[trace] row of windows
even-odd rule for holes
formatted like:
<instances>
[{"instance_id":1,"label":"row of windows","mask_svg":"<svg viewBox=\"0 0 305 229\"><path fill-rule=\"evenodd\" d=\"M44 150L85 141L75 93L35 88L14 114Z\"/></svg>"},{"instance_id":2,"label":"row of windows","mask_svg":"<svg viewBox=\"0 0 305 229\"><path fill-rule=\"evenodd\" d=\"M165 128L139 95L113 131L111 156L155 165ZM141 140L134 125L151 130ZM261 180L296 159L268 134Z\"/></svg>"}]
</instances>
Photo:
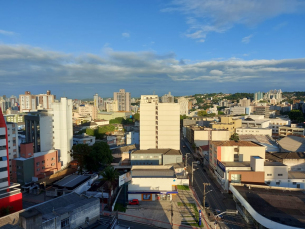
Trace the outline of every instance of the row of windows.
<instances>
[{"instance_id":1,"label":"row of windows","mask_svg":"<svg viewBox=\"0 0 305 229\"><path fill-rule=\"evenodd\" d=\"M267 174L267 176L272 176L272 174ZM278 174L278 176L283 176L283 174Z\"/></svg>"}]
</instances>

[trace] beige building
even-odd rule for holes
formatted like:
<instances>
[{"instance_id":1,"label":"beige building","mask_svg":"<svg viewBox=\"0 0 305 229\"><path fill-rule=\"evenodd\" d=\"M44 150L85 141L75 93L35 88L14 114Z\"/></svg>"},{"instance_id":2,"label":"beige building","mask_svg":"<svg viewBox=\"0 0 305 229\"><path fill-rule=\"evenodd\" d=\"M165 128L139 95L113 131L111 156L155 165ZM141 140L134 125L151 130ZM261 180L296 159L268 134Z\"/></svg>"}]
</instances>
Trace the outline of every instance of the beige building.
<instances>
[{"instance_id":1,"label":"beige building","mask_svg":"<svg viewBox=\"0 0 305 229\"><path fill-rule=\"evenodd\" d=\"M179 104L175 103L159 103L159 99L157 95L141 95L141 105L140 136L140 150L153 149L167 149L169 148L179 150L180 148L180 108Z\"/></svg>"},{"instance_id":2,"label":"beige building","mask_svg":"<svg viewBox=\"0 0 305 229\"><path fill-rule=\"evenodd\" d=\"M114 92L114 101L117 101L118 105L118 110L116 111L131 111L131 99L130 92L125 92L125 89L120 89L120 91L118 92Z\"/></svg>"},{"instance_id":3,"label":"beige building","mask_svg":"<svg viewBox=\"0 0 305 229\"><path fill-rule=\"evenodd\" d=\"M101 112L97 114L97 119L100 120L109 120L121 117L125 119L129 118L132 114L132 112L117 111L115 112Z\"/></svg>"},{"instance_id":4,"label":"beige building","mask_svg":"<svg viewBox=\"0 0 305 229\"><path fill-rule=\"evenodd\" d=\"M47 110L51 109L52 103L53 103L55 99L55 95L52 95L50 90L48 90L46 94L41 94L37 95L37 103L38 101L37 108L39 110L45 109Z\"/></svg>"},{"instance_id":5,"label":"beige building","mask_svg":"<svg viewBox=\"0 0 305 229\"><path fill-rule=\"evenodd\" d=\"M106 104L106 111L109 112L114 112L119 111L118 105L118 101L116 100L114 100Z\"/></svg>"},{"instance_id":6,"label":"beige building","mask_svg":"<svg viewBox=\"0 0 305 229\"><path fill-rule=\"evenodd\" d=\"M272 129L268 128L252 128L243 127L239 128L236 128L236 133L239 135L269 135L271 138L272 134Z\"/></svg>"},{"instance_id":7,"label":"beige building","mask_svg":"<svg viewBox=\"0 0 305 229\"><path fill-rule=\"evenodd\" d=\"M211 128L214 129L222 129L230 131L230 133L231 135L235 133L236 128L242 127L242 120L240 119L232 119L232 117L221 117L221 122L214 122L210 124Z\"/></svg>"},{"instance_id":8,"label":"beige building","mask_svg":"<svg viewBox=\"0 0 305 229\"><path fill-rule=\"evenodd\" d=\"M97 117L97 107L96 107L92 105L87 104L83 106L79 106L78 110L79 116L90 116L94 121Z\"/></svg>"},{"instance_id":9,"label":"beige building","mask_svg":"<svg viewBox=\"0 0 305 229\"><path fill-rule=\"evenodd\" d=\"M214 130L210 128L207 128L195 126L190 126L186 127L186 137L191 144L195 143L196 147L207 145L209 144L209 141L228 141L230 137L230 131L226 130Z\"/></svg>"},{"instance_id":10,"label":"beige building","mask_svg":"<svg viewBox=\"0 0 305 229\"><path fill-rule=\"evenodd\" d=\"M239 102L242 107L249 107L251 102L251 100L246 98L244 98L239 101Z\"/></svg>"},{"instance_id":11,"label":"beige building","mask_svg":"<svg viewBox=\"0 0 305 229\"><path fill-rule=\"evenodd\" d=\"M304 128L300 127L299 127L295 124L291 124L290 128L289 126L281 126L277 129L279 129L279 135L280 137L284 137L289 135L293 135L304 136Z\"/></svg>"},{"instance_id":12,"label":"beige building","mask_svg":"<svg viewBox=\"0 0 305 229\"><path fill-rule=\"evenodd\" d=\"M180 115L188 115L189 111L189 99L187 98L181 97L179 98L178 99L178 103L180 106Z\"/></svg>"},{"instance_id":13,"label":"beige building","mask_svg":"<svg viewBox=\"0 0 305 229\"><path fill-rule=\"evenodd\" d=\"M29 112L35 110L36 110L37 106L36 99L36 95L30 95L32 94L28 91L26 91L25 94L21 95L19 95L20 111L20 113L25 112Z\"/></svg>"}]
</instances>

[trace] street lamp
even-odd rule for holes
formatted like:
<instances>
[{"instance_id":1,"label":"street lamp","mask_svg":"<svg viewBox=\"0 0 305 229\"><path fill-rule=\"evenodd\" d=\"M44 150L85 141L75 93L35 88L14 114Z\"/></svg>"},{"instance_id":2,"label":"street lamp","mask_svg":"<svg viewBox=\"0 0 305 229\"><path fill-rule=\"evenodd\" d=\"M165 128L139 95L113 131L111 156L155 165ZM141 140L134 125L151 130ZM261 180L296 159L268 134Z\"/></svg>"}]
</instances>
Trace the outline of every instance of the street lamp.
<instances>
[{"instance_id":1,"label":"street lamp","mask_svg":"<svg viewBox=\"0 0 305 229\"><path fill-rule=\"evenodd\" d=\"M192 162L192 184L194 187L193 182L193 177L194 171L193 167L194 163L197 164L201 163L198 161L194 161L196 162Z\"/></svg>"}]
</instances>

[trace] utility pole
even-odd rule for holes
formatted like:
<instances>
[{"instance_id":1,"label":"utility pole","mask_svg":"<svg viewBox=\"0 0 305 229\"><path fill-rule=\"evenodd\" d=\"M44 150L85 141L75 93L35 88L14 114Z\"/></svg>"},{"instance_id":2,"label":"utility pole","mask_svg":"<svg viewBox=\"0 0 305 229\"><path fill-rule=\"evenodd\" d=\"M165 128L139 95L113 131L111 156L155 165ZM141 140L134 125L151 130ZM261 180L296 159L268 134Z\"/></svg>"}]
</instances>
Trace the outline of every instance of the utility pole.
<instances>
[{"instance_id":1,"label":"utility pole","mask_svg":"<svg viewBox=\"0 0 305 229\"><path fill-rule=\"evenodd\" d=\"M203 192L204 190L203 195L203 207L205 210L205 205L206 191L206 186L209 186L211 184L209 183L203 183L204 187L204 188Z\"/></svg>"}]
</instances>

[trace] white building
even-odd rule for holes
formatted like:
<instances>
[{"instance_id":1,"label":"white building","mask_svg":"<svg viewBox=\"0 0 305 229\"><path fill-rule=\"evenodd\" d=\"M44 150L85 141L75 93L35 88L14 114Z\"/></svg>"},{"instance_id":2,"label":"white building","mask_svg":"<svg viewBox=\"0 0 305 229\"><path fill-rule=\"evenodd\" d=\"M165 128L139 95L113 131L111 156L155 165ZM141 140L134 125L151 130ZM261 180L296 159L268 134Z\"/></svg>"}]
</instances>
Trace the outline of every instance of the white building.
<instances>
[{"instance_id":1,"label":"white building","mask_svg":"<svg viewBox=\"0 0 305 229\"><path fill-rule=\"evenodd\" d=\"M71 157L70 155L73 144L73 132L72 111L73 105L71 99L63 98L61 98L60 102L54 102L52 106L53 108L53 132L54 130L53 139L54 137L53 143L53 147L58 150L60 151L60 157L62 162L62 166L65 167L71 161Z\"/></svg>"},{"instance_id":2,"label":"white building","mask_svg":"<svg viewBox=\"0 0 305 229\"><path fill-rule=\"evenodd\" d=\"M119 110L118 106L118 102L117 100L113 100L111 101L107 101L106 106L107 113L108 112L112 112L119 111L118 108Z\"/></svg>"},{"instance_id":3,"label":"white building","mask_svg":"<svg viewBox=\"0 0 305 229\"><path fill-rule=\"evenodd\" d=\"M271 138L272 134L272 129L268 128L254 128L242 127L240 128L236 128L236 133L239 135L269 135Z\"/></svg>"},{"instance_id":4,"label":"white building","mask_svg":"<svg viewBox=\"0 0 305 229\"><path fill-rule=\"evenodd\" d=\"M237 115L246 114L246 108L242 106L243 107L235 106L234 107L230 107L230 114L233 115Z\"/></svg>"},{"instance_id":5,"label":"white building","mask_svg":"<svg viewBox=\"0 0 305 229\"><path fill-rule=\"evenodd\" d=\"M11 160L19 156L18 132L18 128L17 123L8 123L7 121L6 125L7 125L8 140L8 144L9 162L9 166L10 178L12 175L12 164Z\"/></svg>"},{"instance_id":6,"label":"white building","mask_svg":"<svg viewBox=\"0 0 305 229\"><path fill-rule=\"evenodd\" d=\"M172 93L170 91L169 93L162 96L161 98L161 102L164 103L174 103L174 96L170 94Z\"/></svg>"},{"instance_id":7,"label":"white building","mask_svg":"<svg viewBox=\"0 0 305 229\"><path fill-rule=\"evenodd\" d=\"M96 137L95 136L81 135L76 135L74 136L73 137L73 145L82 144L86 144L90 146L92 146L95 142Z\"/></svg>"},{"instance_id":8,"label":"white building","mask_svg":"<svg viewBox=\"0 0 305 229\"><path fill-rule=\"evenodd\" d=\"M189 104L189 100L188 98L180 97L179 99L178 97L178 102L180 106L180 115L188 115L189 113L189 108L188 110Z\"/></svg>"},{"instance_id":9,"label":"white building","mask_svg":"<svg viewBox=\"0 0 305 229\"><path fill-rule=\"evenodd\" d=\"M283 126L287 126L291 125L291 121L290 119L280 118L276 118L274 119L270 119L270 128L272 128L272 133L275 134L279 134L279 127Z\"/></svg>"},{"instance_id":10,"label":"white building","mask_svg":"<svg viewBox=\"0 0 305 229\"><path fill-rule=\"evenodd\" d=\"M131 131L133 132L128 132L126 135L126 144L128 145L135 144L139 144L139 133L137 132Z\"/></svg>"},{"instance_id":11,"label":"white building","mask_svg":"<svg viewBox=\"0 0 305 229\"><path fill-rule=\"evenodd\" d=\"M114 101L117 101L118 106L118 110L116 111L130 111L131 109L131 99L130 92L125 92L125 89L120 89L120 91L118 92L114 92Z\"/></svg>"},{"instance_id":12,"label":"white building","mask_svg":"<svg viewBox=\"0 0 305 229\"><path fill-rule=\"evenodd\" d=\"M240 100L239 101L241 107L246 107L250 106L251 100L246 98L244 98Z\"/></svg>"},{"instance_id":13,"label":"white building","mask_svg":"<svg viewBox=\"0 0 305 229\"><path fill-rule=\"evenodd\" d=\"M141 111L140 130L140 150L151 149L167 149L169 148L179 150L180 148L180 108L179 104L175 103L159 103L159 99L157 95L141 95L141 103L140 107Z\"/></svg>"},{"instance_id":14,"label":"white building","mask_svg":"<svg viewBox=\"0 0 305 229\"><path fill-rule=\"evenodd\" d=\"M36 110L37 106L36 99L36 95L30 95L32 94L28 91L26 91L25 94L21 95L19 95L20 111L20 113L24 112L28 112L31 111Z\"/></svg>"},{"instance_id":15,"label":"white building","mask_svg":"<svg viewBox=\"0 0 305 229\"><path fill-rule=\"evenodd\" d=\"M94 102L94 106L98 111L99 107L99 97L97 93L93 96Z\"/></svg>"}]
</instances>

